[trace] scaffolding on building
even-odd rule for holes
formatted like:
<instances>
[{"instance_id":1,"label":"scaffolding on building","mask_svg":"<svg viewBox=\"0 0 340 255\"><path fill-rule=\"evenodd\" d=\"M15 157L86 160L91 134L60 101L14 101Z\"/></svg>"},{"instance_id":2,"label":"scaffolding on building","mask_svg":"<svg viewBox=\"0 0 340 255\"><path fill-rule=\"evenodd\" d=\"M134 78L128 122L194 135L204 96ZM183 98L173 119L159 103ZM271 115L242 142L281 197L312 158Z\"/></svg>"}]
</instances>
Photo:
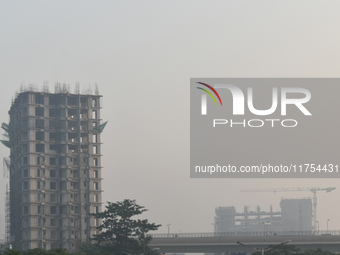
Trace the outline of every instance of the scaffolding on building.
<instances>
[{"instance_id":1,"label":"scaffolding on building","mask_svg":"<svg viewBox=\"0 0 340 255\"><path fill-rule=\"evenodd\" d=\"M28 84L22 83L19 90L15 94L15 98L13 99L12 100L12 104L19 94L20 94L24 92L30 92L47 93L51 93L50 90L48 81L44 81L43 85L39 89L39 86L34 84ZM92 95L99 95L99 88L97 83L85 85L82 86L82 90L80 92L80 85L77 81L77 83L75 83L74 90L73 94ZM72 94L71 85L66 83L58 83L58 82L54 84L54 93L57 94ZM93 90L93 86L94 88L94 93Z\"/></svg>"},{"instance_id":2,"label":"scaffolding on building","mask_svg":"<svg viewBox=\"0 0 340 255\"><path fill-rule=\"evenodd\" d=\"M10 243L10 194L8 184L7 182L6 187L5 204L5 243L8 244Z\"/></svg>"},{"instance_id":3,"label":"scaffolding on building","mask_svg":"<svg viewBox=\"0 0 340 255\"><path fill-rule=\"evenodd\" d=\"M9 157L4 157L3 160L3 177L6 181L5 205L5 235L4 237L5 241L5 245L9 245L10 241L10 195L8 181L9 181L10 161ZM5 146L9 148L9 137L8 133L9 129L9 125L6 123L2 123L1 128L6 132L2 135L4 139L0 141L5 145Z\"/></svg>"}]
</instances>

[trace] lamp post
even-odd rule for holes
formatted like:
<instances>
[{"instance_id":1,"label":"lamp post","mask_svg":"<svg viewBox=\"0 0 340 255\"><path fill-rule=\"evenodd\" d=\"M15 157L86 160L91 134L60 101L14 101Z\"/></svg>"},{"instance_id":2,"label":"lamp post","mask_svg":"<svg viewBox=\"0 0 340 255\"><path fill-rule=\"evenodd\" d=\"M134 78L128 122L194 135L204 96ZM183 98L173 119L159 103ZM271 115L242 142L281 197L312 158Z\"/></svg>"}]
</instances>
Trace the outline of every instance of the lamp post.
<instances>
[{"instance_id":1,"label":"lamp post","mask_svg":"<svg viewBox=\"0 0 340 255\"><path fill-rule=\"evenodd\" d=\"M319 236L319 221L317 221L317 232Z\"/></svg>"},{"instance_id":2,"label":"lamp post","mask_svg":"<svg viewBox=\"0 0 340 255\"><path fill-rule=\"evenodd\" d=\"M327 223L327 233L328 231L328 223L330 220L328 218Z\"/></svg>"},{"instance_id":3,"label":"lamp post","mask_svg":"<svg viewBox=\"0 0 340 255\"><path fill-rule=\"evenodd\" d=\"M265 248L260 248L262 249L254 247L253 247L242 243L238 241L237 240L237 244L245 246L261 252L261 255L264 255L265 252L274 248L285 244L291 242L291 240L285 240L287 241L283 241L282 243L269 247Z\"/></svg>"},{"instance_id":4,"label":"lamp post","mask_svg":"<svg viewBox=\"0 0 340 255\"><path fill-rule=\"evenodd\" d=\"M213 224L212 222L212 225L214 229L214 233L220 232L218 230L218 222L214 222Z\"/></svg>"},{"instance_id":5,"label":"lamp post","mask_svg":"<svg viewBox=\"0 0 340 255\"><path fill-rule=\"evenodd\" d=\"M265 236L266 228L266 223L270 223L270 221L265 221L267 222L262 222L264 226L263 236Z\"/></svg>"},{"instance_id":6,"label":"lamp post","mask_svg":"<svg viewBox=\"0 0 340 255\"><path fill-rule=\"evenodd\" d=\"M168 234L170 234L170 225L172 224L168 224L166 225L168 228Z\"/></svg>"}]
</instances>

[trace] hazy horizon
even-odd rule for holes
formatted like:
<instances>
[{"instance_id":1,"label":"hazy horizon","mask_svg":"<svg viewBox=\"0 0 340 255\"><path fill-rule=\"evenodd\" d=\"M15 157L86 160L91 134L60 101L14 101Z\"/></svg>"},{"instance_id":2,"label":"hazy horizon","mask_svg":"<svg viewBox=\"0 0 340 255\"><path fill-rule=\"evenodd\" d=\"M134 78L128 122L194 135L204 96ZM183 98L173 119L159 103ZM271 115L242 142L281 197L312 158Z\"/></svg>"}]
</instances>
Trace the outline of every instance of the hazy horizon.
<instances>
[{"instance_id":1,"label":"hazy horizon","mask_svg":"<svg viewBox=\"0 0 340 255\"><path fill-rule=\"evenodd\" d=\"M255 209L258 204L266 212L272 204L274 211L279 210L280 199L311 197L312 192L244 193L240 189L314 187L337 187L332 193L318 192L318 217L320 229L325 229L329 218L329 230L340 230L339 206L340 188L339 179L190 179L189 164L189 93L190 77L340 77L340 72L338 67L340 35L336 33L340 19L338 13L340 2L334 1L243 1L145 1L141 2L125 1L68 1L46 2L41 0L8 2L4 0L0 2L0 76L2 109L0 113L1 122L9 122L8 112L12 100L22 84L28 86L32 83L40 89L46 81L52 93L56 82L70 84L72 92L76 83L80 83L80 90L98 84L99 94L103 95L101 116L104 121L109 121L102 135L103 202L134 199L149 210L145 215L150 221L162 224L157 233L166 233L168 223L172 232L212 232L216 206L235 206L238 211L242 211L245 204ZM9 148L0 146L0 157L9 157ZM4 180L0 177L0 193L5 194ZM2 222L3 213L0 213L0 240L4 229ZM4 194L0 199L0 203L4 206Z\"/></svg>"}]
</instances>

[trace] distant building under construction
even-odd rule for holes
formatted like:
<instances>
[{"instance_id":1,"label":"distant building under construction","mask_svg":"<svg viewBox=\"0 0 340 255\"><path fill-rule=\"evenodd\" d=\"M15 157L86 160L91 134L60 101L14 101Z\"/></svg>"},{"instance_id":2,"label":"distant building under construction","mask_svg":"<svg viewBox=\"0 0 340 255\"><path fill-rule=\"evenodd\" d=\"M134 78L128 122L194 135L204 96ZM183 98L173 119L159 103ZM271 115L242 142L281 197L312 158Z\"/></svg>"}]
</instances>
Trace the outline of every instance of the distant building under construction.
<instances>
[{"instance_id":1,"label":"distant building under construction","mask_svg":"<svg viewBox=\"0 0 340 255\"><path fill-rule=\"evenodd\" d=\"M56 88L56 93L30 91L24 91L18 94L13 102L9 112L10 122L8 126L9 140L6 145L10 148L10 241L13 248L21 250L40 248L44 249L63 248L71 251L77 249L81 242L89 242L92 235L96 234L96 227L101 223L88 214L101 212L101 143L100 134L105 125L100 123L101 96L97 94L71 94L67 91ZM2 141L5 145L7 141Z\"/></svg>"},{"instance_id":2,"label":"distant building under construction","mask_svg":"<svg viewBox=\"0 0 340 255\"><path fill-rule=\"evenodd\" d=\"M303 199L282 199L280 205L282 211L275 212L271 209L269 212L263 211L258 206L256 211L250 211L248 207L244 207L244 211L240 213L236 212L235 207L231 206L227 207L218 207L215 211L216 213L214 226L216 233L231 232L261 232L265 233L268 232L295 231L312 231L313 227L312 226L313 217L312 210L312 200L308 197Z\"/></svg>"}]
</instances>

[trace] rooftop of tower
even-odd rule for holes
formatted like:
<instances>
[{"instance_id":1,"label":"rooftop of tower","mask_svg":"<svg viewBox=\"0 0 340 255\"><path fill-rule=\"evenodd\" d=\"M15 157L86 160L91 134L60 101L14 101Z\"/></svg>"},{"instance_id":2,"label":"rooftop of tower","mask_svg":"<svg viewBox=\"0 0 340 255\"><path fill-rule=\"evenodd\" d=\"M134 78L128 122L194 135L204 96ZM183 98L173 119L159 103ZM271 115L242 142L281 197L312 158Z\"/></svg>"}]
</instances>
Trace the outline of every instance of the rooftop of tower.
<instances>
[{"instance_id":1,"label":"rooftop of tower","mask_svg":"<svg viewBox=\"0 0 340 255\"><path fill-rule=\"evenodd\" d=\"M51 94L49 95L58 94L65 94L70 96L74 95L75 96L81 95L86 96L91 96L102 97L99 93L98 85L94 83L94 89L92 88L93 86L91 85L86 86L82 86L82 88L80 91L80 86L77 82L72 90L72 86L68 84L64 83L56 83L54 86L54 92L50 92L50 86L46 83L44 83L44 85L40 87L36 85L32 84L28 85L21 85L19 91L16 91L15 96L12 100L11 106L13 106L21 95L28 93Z\"/></svg>"},{"instance_id":2,"label":"rooftop of tower","mask_svg":"<svg viewBox=\"0 0 340 255\"><path fill-rule=\"evenodd\" d=\"M50 92L50 86L46 83L45 83L40 87L34 84L25 85L21 85L19 91L16 91L15 96L15 97L12 103L13 103L18 96L23 93L27 92L53 94L69 94L80 95L78 94L85 95L93 95L100 96L99 93L98 85L96 84L92 85L82 86L82 89L80 89L80 84L78 83L73 86L73 90L71 85L70 84L62 83L55 83L54 88L54 92ZM94 90L93 88L94 85Z\"/></svg>"}]
</instances>

